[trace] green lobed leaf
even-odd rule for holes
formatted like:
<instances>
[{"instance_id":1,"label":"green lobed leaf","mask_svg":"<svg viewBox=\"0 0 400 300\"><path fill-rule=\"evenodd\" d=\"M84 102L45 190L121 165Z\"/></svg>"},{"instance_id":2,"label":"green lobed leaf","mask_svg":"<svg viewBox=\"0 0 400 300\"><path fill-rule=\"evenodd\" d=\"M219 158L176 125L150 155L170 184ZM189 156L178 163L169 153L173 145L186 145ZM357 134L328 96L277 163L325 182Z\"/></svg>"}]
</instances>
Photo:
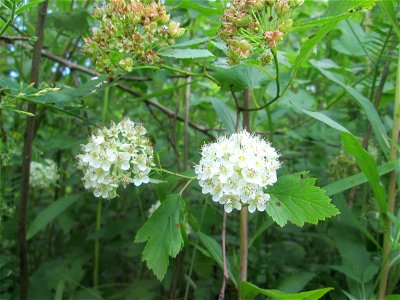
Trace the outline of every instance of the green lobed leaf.
<instances>
[{"instance_id":1,"label":"green lobed leaf","mask_svg":"<svg viewBox=\"0 0 400 300\"><path fill-rule=\"evenodd\" d=\"M289 221L298 226L302 226L307 223L317 224L319 221L339 214L339 210L330 202L330 198L326 196L325 191L315 185L316 179L305 177L306 172L281 176L275 184L267 189L267 193L272 197L267 208L267 213L273 218L276 223L282 227Z\"/></svg>"},{"instance_id":2,"label":"green lobed leaf","mask_svg":"<svg viewBox=\"0 0 400 300\"><path fill-rule=\"evenodd\" d=\"M214 78L218 80L222 89L231 89L231 87L233 91L239 91L243 90L247 88L252 89L260 88L262 85L266 84L269 80L262 68L256 66L248 65L238 65L231 67L216 67L215 69Z\"/></svg>"},{"instance_id":3,"label":"green lobed leaf","mask_svg":"<svg viewBox=\"0 0 400 300\"><path fill-rule=\"evenodd\" d=\"M275 299L296 300L316 300L321 298L327 293L334 288L325 288L309 291L289 294L278 290L264 289L258 287L248 282L241 282L241 298L247 300L254 299L258 295L264 295Z\"/></svg>"},{"instance_id":4,"label":"green lobed leaf","mask_svg":"<svg viewBox=\"0 0 400 300\"><path fill-rule=\"evenodd\" d=\"M209 51L204 49L176 49L168 48L168 49L161 51L158 53L160 56L181 59L187 59L206 58L212 58L216 57Z\"/></svg>"},{"instance_id":5,"label":"green lobed leaf","mask_svg":"<svg viewBox=\"0 0 400 300\"><path fill-rule=\"evenodd\" d=\"M161 281L164 277L169 263L169 256L174 257L179 253L184 244L184 241L181 233L180 226L183 220L183 210L185 203L179 194L170 194L165 200L161 202L161 205L138 231L135 238L135 243L147 242L142 254L142 260L146 262L148 268L152 270L157 278Z\"/></svg>"},{"instance_id":6,"label":"green lobed leaf","mask_svg":"<svg viewBox=\"0 0 400 300\"><path fill-rule=\"evenodd\" d=\"M69 195L59 199L52 203L37 215L35 219L30 226L26 236L27 240L31 239L33 237L66 210L78 200L81 196L81 194L72 194L74 195Z\"/></svg>"}]
</instances>

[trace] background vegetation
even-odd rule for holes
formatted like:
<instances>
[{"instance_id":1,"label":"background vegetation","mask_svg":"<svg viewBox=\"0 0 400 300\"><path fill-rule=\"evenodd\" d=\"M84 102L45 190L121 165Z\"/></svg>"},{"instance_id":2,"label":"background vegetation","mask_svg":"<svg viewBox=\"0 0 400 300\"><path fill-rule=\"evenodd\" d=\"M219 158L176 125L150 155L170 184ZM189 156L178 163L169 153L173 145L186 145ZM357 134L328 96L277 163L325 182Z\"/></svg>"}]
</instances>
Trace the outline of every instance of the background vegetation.
<instances>
[{"instance_id":1,"label":"background vegetation","mask_svg":"<svg viewBox=\"0 0 400 300\"><path fill-rule=\"evenodd\" d=\"M242 102L244 90L251 91L251 107L265 107L250 114L251 129L267 138L280 153L282 164L278 176L308 171L340 210L340 215L314 225L296 226L290 223L280 228L267 213L249 214L248 281L261 288L276 289L289 293L331 287L326 299L385 299L395 299L400 292L400 228L397 185L399 181L398 132L400 100L398 1L306 1L293 15L294 25L278 48L279 78L283 92L280 98L268 104L276 93L276 83L267 73L275 74L274 66L261 67L250 63L229 69L224 62L226 45L217 37L226 1L165 1L170 13L186 30L174 49L189 49L163 58L168 68L136 69L119 77L97 73L89 59L82 53L83 39L97 23L90 15L95 1L38 1L0 0L0 130L1 139L0 224L1 228L0 295L1 299L16 299L21 291L20 278L21 241L22 199L27 198L26 231L29 299L215 299L219 292L223 276L220 240L223 210L202 193L195 180L182 193L186 208L185 217L188 226L183 225L184 248L175 258L170 258L166 276L160 282L142 260L143 243L134 243L135 235L148 218L148 209L158 200L163 200L181 191L186 182L177 176L154 172L151 177L159 181L152 184L118 190L120 197L102 203L101 222L95 229L99 206L95 197L83 188L75 157L95 126L121 120L125 116L146 126L163 169L193 176L193 165L199 161L201 145L219 135L234 131L237 118L234 95ZM236 298L239 267L239 213L230 213L226 236L228 266L231 274L226 291L226 299ZM54 160L60 172L56 185L27 189L30 158L25 156L32 144L32 161ZM95 240L99 242L98 282L93 282ZM41 19L44 23L42 38L40 34ZM209 50L206 55L197 49Z\"/></svg>"}]
</instances>

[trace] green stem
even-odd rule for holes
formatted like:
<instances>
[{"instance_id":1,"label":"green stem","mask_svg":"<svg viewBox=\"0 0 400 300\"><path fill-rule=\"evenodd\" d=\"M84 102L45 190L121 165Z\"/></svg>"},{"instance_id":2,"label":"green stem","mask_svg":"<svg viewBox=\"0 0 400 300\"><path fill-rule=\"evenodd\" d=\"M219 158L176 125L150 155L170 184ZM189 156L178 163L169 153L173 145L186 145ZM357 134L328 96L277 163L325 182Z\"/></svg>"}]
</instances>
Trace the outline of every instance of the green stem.
<instances>
[{"instance_id":1,"label":"green stem","mask_svg":"<svg viewBox=\"0 0 400 300\"><path fill-rule=\"evenodd\" d=\"M280 93L280 75L279 64L277 56L277 52L276 51L272 51L274 61L276 72L276 98L278 98L282 96Z\"/></svg>"},{"instance_id":2,"label":"green stem","mask_svg":"<svg viewBox=\"0 0 400 300\"><path fill-rule=\"evenodd\" d=\"M379 291L379 299L384 299L387 291L387 286L390 268L389 264L391 248L391 238L392 222L388 213L393 214L396 200L396 171L392 171L390 174L388 193L387 214L385 215L386 223L386 227L384 235L382 259L381 262L381 267ZM399 49L398 58L396 86L396 91L394 103L394 110L392 134L392 143L391 147L390 160L396 160L398 155L397 147L398 143L400 127L400 51Z\"/></svg>"},{"instance_id":3,"label":"green stem","mask_svg":"<svg viewBox=\"0 0 400 300\"><path fill-rule=\"evenodd\" d=\"M97 288L98 284L99 264L99 254L100 250L99 237L97 236L95 241L94 248L94 259L93 280L93 287ZM101 225L101 219L102 205L103 199L99 197L97 205L96 222L96 233L98 233L100 229Z\"/></svg>"},{"instance_id":4,"label":"green stem","mask_svg":"<svg viewBox=\"0 0 400 300\"><path fill-rule=\"evenodd\" d=\"M103 101L102 118L102 119L104 123L107 119L108 115L108 109L110 94L110 87L107 87L105 90L104 101Z\"/></svg>"},{"instance_id":5,"label":"green stem","mask_svg":"<svg viewBox=\"0 0 400 300\"><path fill-rule=\"evenodd\" d=\"M279 65L276 51L272 51L276 72L276 79L275 77L276 85L276 95L272 100L268 102L264 105L260 107L252 108L247 108L243 107L242 110L242 111L246 112L257 111L265 108L272 104L280 98L281 98L284 93L284 91L281 95L280 90L280 76Z\"/></svg>"},{"instance_id":6,"label":"green stem","mask_svg":"<svg viewBox=\"0 0 400 300\"><path fill-rule=\"evenodd\" d=\"M173 71L179 73L184 74L190 76L203 76L203 74L199 73L190 72L190 71L181 70L177 68L172 67L167 65L162 65L162 68Z\"/></svg>"},{"instance_id":7,"label":"green stem","mask_svg":"<svg viewBox=\"0 0 400 300\"><path fill-rule=\"evenodd\" d=\"M16 0L13 0L11 12L10 18L9 19L5 25L0 32L0 36L5 32L9 25L13 22L15 14L16 8Z\"/></svg>"},{"instance_id":8,"label":"green stem","mask_svg":"<svg viewBox=\"0 0 400 300\"><path fill-rule=\"evenodd\" d=\"M188 176L177 173L160 168L152 168L152 170L165 173L179 177L188 179L192 180L198 178L195 176Z\"/></svg>"},{"instance_id":9,"label":"green stem","mask_svg":"<svg viewBox=\"0 0 400 300\"><path fill-rule=\"evenodd\" d=\"M189 76L193 76L204 77L218 84L220 83L214 78L206 72L206 70L202 73L196 73L183 70L166 65L163 65L162 68L179 73Z\"/></svg>"},{"instance_id":10,"label":"green stem","mask_svg":"<svg viewBox=\"0 0 400 300\"><path fill-rule=\"evenodd\" d=\"M193 177L192 179L188 180L188 182L184 185L182 189L180 190L179 195L182 196L182 194L185 190L190 184L194 179Z\"/></svg>"}]
</instances>

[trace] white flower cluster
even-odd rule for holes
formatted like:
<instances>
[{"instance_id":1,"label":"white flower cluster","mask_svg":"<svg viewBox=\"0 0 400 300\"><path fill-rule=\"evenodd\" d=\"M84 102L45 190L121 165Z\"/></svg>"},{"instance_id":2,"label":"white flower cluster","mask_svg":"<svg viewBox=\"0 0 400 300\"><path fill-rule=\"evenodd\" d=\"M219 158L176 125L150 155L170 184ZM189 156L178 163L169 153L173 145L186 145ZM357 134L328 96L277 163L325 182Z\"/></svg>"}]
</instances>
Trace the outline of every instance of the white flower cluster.
<instances>
[{"instance_id":1,"label":"white flower cluster","mask_svg":"<svg viewBox=\"0 0 400 300\"><path fill-rule=\"evenodd\" d=\"M232 134L229 138L220 136L216 142L204 145L202 149L202 157L198 165L195 166L195 171L201 187L204 194L211 194L213 201L223 204L226 212L229 213L234 209L241 210L243 205L248 206L248 210L252 213L257 209L263 212L266 208L266 204L270 196L262 190L277 181L276 171L280 165L278 158L279 156L273 147L265 140L256 135L252 135L244 130L240 132Z\"/></svg>"},{"instance_id":2,"label":"white flower cluster","mask_svg":"<svg viewBox=\"0 0 400 300\"><path fill-rule=\"evenodd\" d=\"M57 166L54 160L46 159L42 162L38 162L32 161L30 168L30 185L35 188L46 188L56 184L59 177Z\"/></svg>"},{"instance_id":3,"label":"white flower cluster","mask_svg":"<svg viewBox=\"0 0 400 300\"><path fill-rule=\"evenodd\" d=\"M153 148L150 139L145 136L146 130L142 125L136 124L128 119L124 119L120 123L116 124L112 122L110 128L102 127L98 129L94 135L89 139L89 143L81 146L83 153L77 156L78 162L78 166L84 173L83 180L85 188L93 191L94 196L109 199L117 196L117 188L121 185L125 188L128 184L133 183L137 186L150 181L148 175L153 165Z\"/></svg>"}]
</instances>

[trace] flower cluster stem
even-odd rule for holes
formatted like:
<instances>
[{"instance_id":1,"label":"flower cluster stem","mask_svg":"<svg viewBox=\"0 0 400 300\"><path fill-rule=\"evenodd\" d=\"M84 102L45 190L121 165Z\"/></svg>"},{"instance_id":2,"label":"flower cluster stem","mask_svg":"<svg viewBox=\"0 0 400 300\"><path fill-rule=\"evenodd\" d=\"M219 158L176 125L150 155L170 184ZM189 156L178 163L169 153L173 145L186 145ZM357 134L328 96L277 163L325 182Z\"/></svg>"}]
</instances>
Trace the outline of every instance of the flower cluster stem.
<instances>
[{"instance_id":1,"label":"flower cluster stem","mask_svg":"<svg viewBox=\"0 0 400 300\"><path fill-rule=\"evenodd\" d=\"M247 270L248 248L248 209L241 209L240 228L240 274L239 279L240 277L240 282L247 281ZM244 89L243 109L244 107L243 116L243 128L249 132L250 132L250 112L245 110L249 108L251 98L249 89ZM239 288L239 299L241 299L241 291Z\"/></svg>"},{"instance_id":2,"label":"flower cluster stem","mask_svg":"<svg viewBox=\"0 0 400 300\"><path fill-rule=\"evenodd\" d=\"M195 176L188 176L177 173L161 168L157 168L153 167L152 170L165 173L179 177L191 180L198 178Z\"/></svg>"},{"instance_id":3,"label":"flower cluster stem","mask_svg":"<svg viewBox=\"0 0 400 300\"><path fill-rule=\"evenodd\" d=\"M227 219L227 215L226 211L224 211L223 216L223 226L221 236L222 253L223 261L223 280L222 285L219 296L219 300L224 300L225 296L225 290L227 282L229 278L229 276L227 268L226 249L226 233Z\"/></svg>"}]
</instances>

